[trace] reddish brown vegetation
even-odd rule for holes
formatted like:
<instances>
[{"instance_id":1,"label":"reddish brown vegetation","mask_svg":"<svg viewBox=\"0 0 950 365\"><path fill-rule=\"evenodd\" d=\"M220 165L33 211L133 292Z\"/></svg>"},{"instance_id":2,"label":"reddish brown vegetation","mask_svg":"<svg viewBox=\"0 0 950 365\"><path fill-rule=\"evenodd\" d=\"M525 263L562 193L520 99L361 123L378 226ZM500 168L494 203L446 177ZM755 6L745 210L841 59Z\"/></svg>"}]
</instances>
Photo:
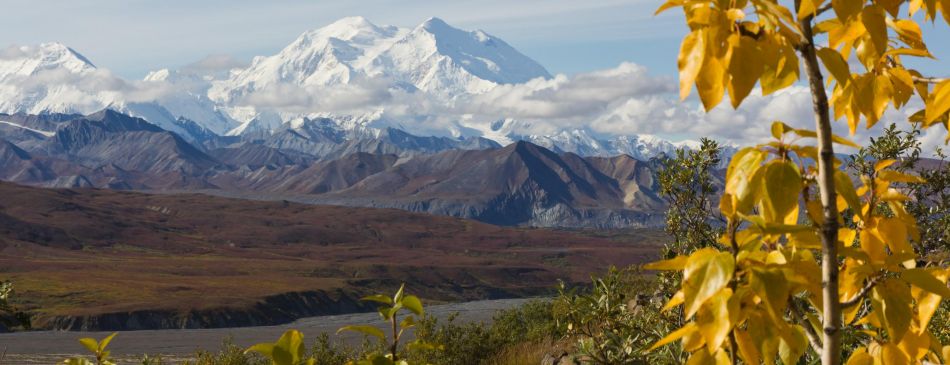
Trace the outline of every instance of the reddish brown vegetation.
<instances>
[{"instance_id":1,"label":"reddish brown vegetation","mask_svg":"<svg viewBox=\"0 0 950 365\"><path fill-rule=\"evenodd\" d=\"M468 220L390 210L227 199L196 194L160 195L85 189L51 190L0 183L0 266L3 277L15 280L20 296L42 319L57 315L90 315L149 309L182 310L249 307L267 296L290 292L319 290L358 294L395 287L403 280L425 299L454 300L533 294L552 288L559 277L575 283L585 281L589 273L600 271L611 264L622 265L649 260L663 238L657 231L631 231L621 239L596 236L590 233L537 229L499 227Z\"/></svg>"}]
</instances>

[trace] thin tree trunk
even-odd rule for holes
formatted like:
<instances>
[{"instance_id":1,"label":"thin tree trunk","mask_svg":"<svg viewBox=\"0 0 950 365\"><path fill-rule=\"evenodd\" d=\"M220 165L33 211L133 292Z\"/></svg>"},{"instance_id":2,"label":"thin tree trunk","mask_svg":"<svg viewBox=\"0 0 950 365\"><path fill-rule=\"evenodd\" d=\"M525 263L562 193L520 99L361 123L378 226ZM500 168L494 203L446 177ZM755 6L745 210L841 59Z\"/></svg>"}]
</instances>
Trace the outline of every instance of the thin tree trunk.
<instances>
[{"instance_id":1,"label":"thin tree trunk","mask_svg":"<svg viewBox=\"0 0 950 365\"><path fill-rule=\"evenodd\" d=\"M821 360L823 365L838 365L841 361L841 348L840 333L842 318L838 292L838 254L837 250L838 216L834 178L835 168L833 163L834 157L828 99L824 86L824 82L816 55L812 25L812 17L805 17L800 23L804 41L800 48L813 100L813 105L816 121L819 154L818 169L818 185L823 211L823 222L821 226L822 255L823 323L823 336ZM796 4L797 9L800 0Z\"/></svg>"}]
</instances>

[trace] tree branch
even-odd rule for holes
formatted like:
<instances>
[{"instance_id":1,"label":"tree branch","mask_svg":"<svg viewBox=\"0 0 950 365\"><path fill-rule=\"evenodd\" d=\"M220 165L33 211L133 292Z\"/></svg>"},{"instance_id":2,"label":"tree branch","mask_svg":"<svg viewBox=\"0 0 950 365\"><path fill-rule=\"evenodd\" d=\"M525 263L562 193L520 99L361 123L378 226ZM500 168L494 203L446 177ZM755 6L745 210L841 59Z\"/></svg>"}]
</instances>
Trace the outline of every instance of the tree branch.
<instances>
[{"instance_id":1,"label":"tree branch","mask_svg":"<svg viewBox=\"0 0 950 365\"><path fill-rule=\"evenodd\" d=\"M855 296L848 300L840 303L843 309L857 304L861 302L864 298L884 277L882 274L871 279Z\"/></svg>"},{"instance_id":2,"label":"tree branch","mask_svg":"<svg viewBox=\"0 0 950 365\"><path fill-rule=\"evenodd\" d=\"M789 302L789 307L791 308L791 312L795 318L802 326L805 330L805 333L813 350L818 354L822 354L823 351L819 335L815 331L810 322L808 322L802 311L794 301L792 298Z\"/></svg>"},{"instance_id":3,"label":"tree branch","mask_svg":"<svg viewBox=\"0 0 950 365\"><path fill-rule=\"evenodd\" d=\"M832 9L832 3L830 2L825 5L817 9L814 17L816 18L821 15L825 12L831 9Z\"/></svg>"},{"instance_id":4,"label":"tree branch","mask_svg":"<svg viewBox=\"0 0 950 365\"><path fill-rule=\"evenodd\" d=\"M950 78L925 77L917 76L912 76L912 78L914 82L925 83L936 84L944 82L950 80Z\"/></svg>"}]
</instances>

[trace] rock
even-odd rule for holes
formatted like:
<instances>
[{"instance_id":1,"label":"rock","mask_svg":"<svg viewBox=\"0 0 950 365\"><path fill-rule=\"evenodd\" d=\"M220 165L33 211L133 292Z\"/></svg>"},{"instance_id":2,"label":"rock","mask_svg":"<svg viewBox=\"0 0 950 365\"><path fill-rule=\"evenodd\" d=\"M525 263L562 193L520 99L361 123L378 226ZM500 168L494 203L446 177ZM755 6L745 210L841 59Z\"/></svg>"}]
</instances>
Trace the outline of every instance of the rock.
<instances>
[{"instance_id":1,"label":"rock","mask_svg":"<svg viewBox=\"0 0 950 365\"><path fill-rule=\"evenodd\" d=\"M574 355L562 351L559 355L546 354L541 361L541 365L579 365L581 364Z\"/></svg>"}]
</instances>

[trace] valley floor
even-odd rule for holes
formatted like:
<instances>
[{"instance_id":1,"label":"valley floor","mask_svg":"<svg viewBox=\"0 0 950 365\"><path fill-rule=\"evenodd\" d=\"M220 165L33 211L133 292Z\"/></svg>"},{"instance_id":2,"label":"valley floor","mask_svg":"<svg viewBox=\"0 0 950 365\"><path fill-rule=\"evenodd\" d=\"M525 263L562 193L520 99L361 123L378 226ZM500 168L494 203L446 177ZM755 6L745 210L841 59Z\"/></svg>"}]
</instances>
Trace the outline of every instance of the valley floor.
<instances>
[{"instance_id":1,"label":"valley floor","mask_svg":"<svg viewBox=\"0 0 950 365\"><path fill-rule=\"evenodd\" d=\"M166 360L186 359L198 349L216 351L228 337L239 347L247 347L255 343L275 341L287 329L298 329L304 333L306 343L312 341L321 333L329 333L333 341L341 340L353 345L358 345L362 338L354 333L333 334L342 326L356 324L381 324L378 313L364 313L303 318L289 324L274 326L204 329L121 331L109 346L118 359L126 359L131 363L140 359L142 354L160 354ZM36 331L0 334L0 352L6 351L5 357L0 360L1 364L45 364L56 363L71 355L84 353L84 349L77 340L82 337L103 338L110 332ZM518 306L530 299L504 299L467 302L427 306L427 314L435 316L441 320L453 313L458 313L457 321L490 321L496 311Z\"/></svg>"}]
</instances>

